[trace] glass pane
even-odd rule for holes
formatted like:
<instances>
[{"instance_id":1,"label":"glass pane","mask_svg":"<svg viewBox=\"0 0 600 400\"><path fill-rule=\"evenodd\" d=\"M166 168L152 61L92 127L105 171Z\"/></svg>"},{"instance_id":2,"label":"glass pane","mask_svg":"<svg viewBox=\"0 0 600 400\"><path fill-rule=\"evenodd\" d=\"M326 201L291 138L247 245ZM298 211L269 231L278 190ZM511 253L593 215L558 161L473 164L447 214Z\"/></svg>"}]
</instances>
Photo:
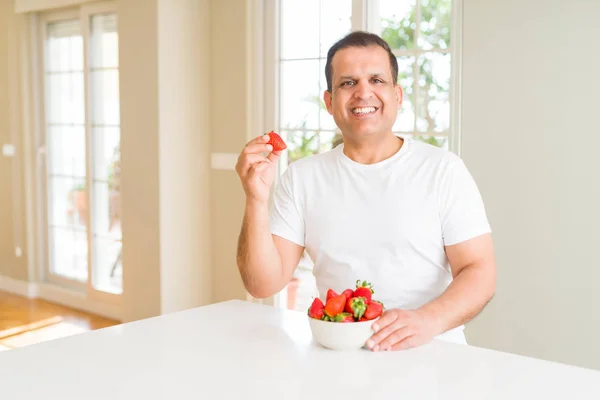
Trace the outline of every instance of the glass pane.
<instances>
[{"instance_id":1,"label":"glass pane","mask_svg":"<svg viewBox=\"0 0 600 400\"><path fill-rule=\"evenodd\" d=\"M281 31L280 56L282 59L315 58L319 58L319 0L281 0L281 12L280 27Z\"/></svg>"},{"instance_id":2,"label":"glass pane","mask_svg":"<svg viewBox=\"0 0 600 400\"><path fill-rule=\"evenodd\" d=\"M448 49L450 45L451 7L451 0L421 0L421 16L420 31L418 41L419 47L428 50L435 48L440 49Z\"/></svg>"},{"instance_id":3,"label":"glass pane","mask_svg":"<svg viewBox=\"0 0 600 400\"><path fill-rule=\"evenodd\" d=\"M283 133L286 135L285 139L288 146L288 164L298 160L298 159L312 155L329 151L334 147L340 144L342 140L341 133L326 131L288 131Z\"/></svg>"},{"instance_id":4,"label":"glass pane","mask_svg":"<svg viewBox=\"0 0 600 400\"><path fill-rule=\"evenodd\" d=\"M120 122L120 114L119 109L120 105L119 96L119 77L118 70L96 70L91 73L92 89L92 124L101 125L118 125Z\"/></svg>"},{"instance_id":5,"label":"glass pane","mask_svg":"<svg viewBox=\"0 0 600 400\"><path fill-rule=\"evenodd\" d=\"M96 15L91 18L91 68L114 68L118 67L118 45L117 22L117 17L114 13L109 15Z\"/></svg>"},{"instance_id":6,"label":"glass pane","mask_svg":"<svg viewBox=\"0 0 600 400\"><path fill-rule=\"evenodd\" d=\"M121 240L121 223L120 218L121 214L120 199L120 193L117 189L110 188L106 182L95 182L93 195L94 197L94 225L95 233L104 236L109 236L114 239Z\"/></svg>"},{"instance_id":7,"label":"glass pane","mask_svg":"<svg viewBox=\"0 0 600 400\"><path fill-rule=\"evenodd\" d=\"M63 21L49 24L47 30L46 72L73 71L77 71L81 72L83 69L83 40L80 31L80 26L79 21Z\"/></svg>"},{"instance_id":8,"label":"glass pane","mask_svg":"<svg viewBox=\"0 0 600 400\"><path fill-rule=\"evenodd\" d=\"M418 106L417 121L417 130L421 132L441 132L449 129L449 118L450 112L449 97L450 75L451 58L449 54L433 53L426 53L420 57L418 62L419 68L418 95L417 102Z\"/></svg>"},{"instance_id":9,"label":"glass pane","mask_svg":"<svg viewBox=\"0 0 600 400\"><path fill-rule=\"evenodd\" d=\"M319 145L319 134L315 131L309 131L305 132L299 131L295 131L291 132L286 132L286 142L288 146L288 165L301 158L318 153Z\"/></svg>"},{"instance_id":10,"label":"glass pane","mask_svg":"<svg viewBox=\"0 0 600 400\"><path fill-rule=\"evenodd\" d=\"M397 57L398 65L398 83L403 91L403 100L402 105L398 113L398 117L393 127L393 132L413 132L414 130L415 115L414 104L414 94L413 81L414 83L413 70L415 61L415 57Z\"/></svg>"},{"instance_id":11,"label":"glass pane","mask_svg":"<svg viewBox=\"0 0 600 400\"><path fill-rule=\"evenodd\" d=\"M93 287L97 289L106 292L118 294L122 293L122 263L121 254L122 244L120 240L116 240L110 237L95 236L94 241L95 251Z\"/></svg>"},{"instance_id":12,"label":"glass pane","mask_svg":"<svg viewBox=\"0 0 600 400\"><path fill-rule=\"evenodd\" d=\"M60 73L49 73L46 78L47 88L46 96L47 100L46 105L47 121L52 124L85 124L84 87L83 73L79 72L62 72Z\"/></svg>"},{"instance_id":13,"label":"glass pane","mask_svg":"<svg viewBox=\"0 0 600 400\"><path fill-rule=\"evenodd\" d=\"M319 72L320 70L320 86L318 104L319 104L320 122L320 128L328 130L336 130L337 128L333 116L329 114L325 106L323 93L327 90L327 86L326 77L324 72L325 68L326 60L322 59L320 62Z\"/></svg>"},{"instance_id":14,"label":"glass pane","mask_svg":"<svg viewBox=\"0 0 600 400\"><path fill-rule=\"evenodd\" d=\"M83 126L54 125L49 127L47 131L48 165L48 172L52 175L65 175L84 179L86 175L86 165L85 130Z\"/></svg>"},{"instance_id":15,"label":"glass pane","mask_svg":"<svg viewBox=\"0 0 600 400\"><path fill-rule=\"evenodd\" d=\"M87 210L88 210L85 192L85 179L80 179L57 177L50 177L48 180L48 196L50 200L48 211L48 221L51 226L70 227L82 230L85 230L86 226Z\"/></svg>"},{"instance_id":16,"label":"glass pane","mask_svg":"<svg viewBox=\"0 0 600 400\"><path fill-rule=\"evenodd\" d=\"M87 265L88 263L87 255L88 257L87 236L85 232L55 227L51 227L49 232L50 254L50 269L52 273L69 279L73 279L82 282L87 281L88 271Z\"/></svg>"},{"instance_id":17,"label":"glass pane","mask_svg":"<svg viewBox=\"0 0 600 400\"><path fill-rule=\"evenodd\" d=\"M448 150L448 137L442 136L435 136L419 135L415 135L413 139L417 140Z\"/></svg>"},{"instance_id":18,"label":"glass pane","mask_svg":"<svg viewBox=\"0 0 600 400\"><path fill-rule=\"evenodd\" d=\"M281 115L280 124L282 128L281 130L293 128L318 129L320 103L319 82L319 60L311 60L309 61L287 61L281 63Z\"/></svg>"},{"instance_id":19,"label":"glass pane","mask_svg":"<svg viewBox=\"0 0 600 400\"><path fill-rule=\"evenodd\" d=\"M105 180L110 181L111 187L118 188L120 176L120 127L113 127L99 128L97 127L92 129L94 154L93 159L94 170L93 173L94 179Z\"/></svg>"},{"instance_id":20,"label":"glass pane","mask_svg":"<svg viewBox=\"0 0 600 400\"><path fill-rule=\"evenodd\" d=\"M342 138L341 133L337 132L320 132L319 143L319 153L321 153L329 151L338 145L342 143Z\"/></svg>"},{"instance_id":21,"label":"glass pane","mask_svg":"<svg viewBox=\"0 0 600 400\"><path fill-rule=\"evenodd\" d=\"M414 48L414 34L416 27L416 21L415 16L416 4L415 0L405 0L401 1L395 0L379 0L380 8L381 37L386 40L392 49L410 49Z\"/></svg>"},{"instance_id":22,"label":"glass pane","mask_svg":"<svg viewBox=\"0 0 600 400\"><path fill-rule=\"evenodd\" d=\"M329 49L335 42L351 31L352 0L345 0L327 1L321 1L320 26L320 57L326 57ZM303 36L306 30L301 30ZM297 3L305 4L305 1Z\"/></svg>"}]
</instances>

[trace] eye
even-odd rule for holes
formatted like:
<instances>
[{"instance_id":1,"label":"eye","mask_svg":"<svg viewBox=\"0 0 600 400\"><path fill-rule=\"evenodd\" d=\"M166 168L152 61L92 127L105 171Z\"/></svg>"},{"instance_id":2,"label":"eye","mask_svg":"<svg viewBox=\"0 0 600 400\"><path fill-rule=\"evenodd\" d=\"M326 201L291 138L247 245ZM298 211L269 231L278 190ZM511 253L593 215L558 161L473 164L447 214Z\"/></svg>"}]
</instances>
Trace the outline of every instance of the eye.
<instances>
[{"instance_id":1,"label":"eye","mask_svg":"<svg viewBox=\"0 0 600 400\"><path fill-rule=\"evenodd\" d=\"M382 79L378 78L374 78L372 81L376 83L384 83L384 81Z\"/></svg>"},{"instance_id":2,"label":"eye","mask_svg":"<svg viewBox=\"0 0 600 400\"><path fill-rule=\"evenodd\" d=\"M352 81L345 81L340 84L341 87L346 87L351 86L355 83Z\"/></svg>"}]
</instances>

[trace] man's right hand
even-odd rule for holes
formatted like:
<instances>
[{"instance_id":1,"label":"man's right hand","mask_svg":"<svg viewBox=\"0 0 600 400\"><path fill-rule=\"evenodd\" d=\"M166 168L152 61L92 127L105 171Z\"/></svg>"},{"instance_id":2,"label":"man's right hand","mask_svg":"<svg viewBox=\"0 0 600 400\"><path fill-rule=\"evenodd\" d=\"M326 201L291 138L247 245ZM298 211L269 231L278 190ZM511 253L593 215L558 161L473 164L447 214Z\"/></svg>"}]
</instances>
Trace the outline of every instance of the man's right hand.
<instances>
[{"instance_id":1,"label":"man's right hand","mask_svg":"<svg viewBox=\"0 0 600 400\"><path fill-rule=\"evenodd\" d=\"M244 148L239 157L235 168L241 180L248 201L268 202L270 188L273 183L276 171L277 161L280 157L281 151L272 152L272 146L266 143L270 140L268 135L261 135L247 143ZM263 153L269 153L267 157Z\"/></svg>"}]
</instances>

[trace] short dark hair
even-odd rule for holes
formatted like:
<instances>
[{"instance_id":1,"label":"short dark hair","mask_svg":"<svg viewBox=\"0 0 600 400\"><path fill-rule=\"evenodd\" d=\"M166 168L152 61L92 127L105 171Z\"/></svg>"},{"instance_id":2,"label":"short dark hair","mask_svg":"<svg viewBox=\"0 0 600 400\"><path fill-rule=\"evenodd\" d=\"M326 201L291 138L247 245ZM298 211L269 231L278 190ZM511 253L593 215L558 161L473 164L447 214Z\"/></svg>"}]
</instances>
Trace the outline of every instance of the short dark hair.
<instances>
[{"instance_id":1,"label":"short dark hair","mask_svg":"<svg viewBox=\"0 0 600 400\"><path fill-rule=\"evenodd\" d=\"M391 69L393 82L396 86L398 75L398 65L396 57L391 50L387 42L377 35L375 34L363 31L354 31L338 41L328 50L325 72L327 83L327 89L330 93L332 89L332 60L337 51L345 48L354 47L361 47L378 46L384 49L388 53Z\"/></svg>"}]
</instances>

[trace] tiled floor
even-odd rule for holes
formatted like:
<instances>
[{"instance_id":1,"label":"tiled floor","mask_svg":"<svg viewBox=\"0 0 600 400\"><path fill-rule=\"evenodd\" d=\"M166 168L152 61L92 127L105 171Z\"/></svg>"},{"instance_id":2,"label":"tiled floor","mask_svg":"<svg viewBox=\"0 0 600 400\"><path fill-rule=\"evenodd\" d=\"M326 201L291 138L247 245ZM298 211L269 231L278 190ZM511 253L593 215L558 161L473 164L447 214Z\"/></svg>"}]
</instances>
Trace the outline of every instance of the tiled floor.
<instances>
[{"instance_id":1,"label":"tiled floor","mask_svg":"<svg viewBox=\"0 0 600 400\"><path fill-rule=\"evenodd\" d=\"M119 322L37 299L29 299L4 292L0 292L0 351L5 351L13 348L25 346L44 341L72 335L119 324Z\"/></svg>"}]
</instances>

